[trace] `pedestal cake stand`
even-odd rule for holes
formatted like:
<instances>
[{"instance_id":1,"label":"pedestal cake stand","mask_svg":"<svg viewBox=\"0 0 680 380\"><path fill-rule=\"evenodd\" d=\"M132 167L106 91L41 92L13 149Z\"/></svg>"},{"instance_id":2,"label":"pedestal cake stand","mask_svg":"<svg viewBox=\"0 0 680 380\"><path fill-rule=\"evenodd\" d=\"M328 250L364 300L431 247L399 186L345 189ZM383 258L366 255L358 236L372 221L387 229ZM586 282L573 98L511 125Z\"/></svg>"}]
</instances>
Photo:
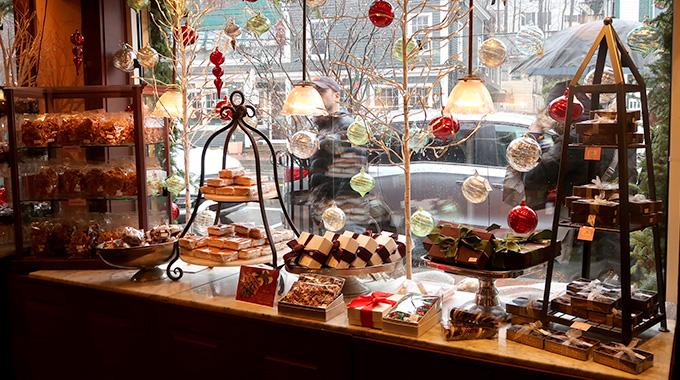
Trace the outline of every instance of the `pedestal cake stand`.
<instances>
[{"instance_id":1,"label":"pedestal cake stand","mask_svg":"<svg viewBox=\"0 0 680 380\"><path fill-rule=\"evenodd\" d=\"M507 321L508 317L504 306L500 301L498 295L498 290L495 284L496 280L501 279L516 278L522 276L531 274L539 271L547 266L547 262L542 263L529 268L503 271L491 270L484 270L461 267L453 265L434 262L428 259L423 258L427 266L436 269L453 274L476 278L479 280L479 287L474 301L470 301L462 305L461 309L472 312L492 316L495 320L502 321Z\"/></svg>"}]
</instances>

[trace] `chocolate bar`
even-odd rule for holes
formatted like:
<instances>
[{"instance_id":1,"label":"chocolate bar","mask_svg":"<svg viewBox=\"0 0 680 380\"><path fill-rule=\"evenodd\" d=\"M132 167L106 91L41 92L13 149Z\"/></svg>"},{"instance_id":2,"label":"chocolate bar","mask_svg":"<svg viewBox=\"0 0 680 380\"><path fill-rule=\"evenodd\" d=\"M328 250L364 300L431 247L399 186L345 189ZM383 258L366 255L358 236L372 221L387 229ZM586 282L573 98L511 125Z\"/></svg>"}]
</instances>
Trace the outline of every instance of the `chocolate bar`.
<instances>
[{"instance_id":1,"label":"chocolate bar","mask_svg":"<svg viewBox=\"0 0 680 380\"><path fill-rule=\"evenodd\" d=\"M179 240L179 246L183 248L194 249L203 247L207 245L206 237L200 236L185 236Z\"/></svg>"},{"instance_id":2,"label":"chocolate bar","mask_svg":"<svg viewBox=\"0 0 680 380\"><path fill-rule=\"evenodd\" d=\"M234 183L234 180L229 178L211 178L206 180L207 185L211 187L223 187L231 185Z\"/></svg>"},{"instance_id":3,"label":"chocolate bar","mask_svg":"<svg viewBox=\"0 0 680 380\"><path fill-rule=\"evenodd\" d=\"M234 233L234 227L233 225L229 225L217 224L219 225L209 226L207 229L209 235L212 236L221 236L230 235Z\"/></svg>"},{"instance_id":4,"label":"chocolate bar","mask_svg":"<svg viewBox=\"0 0 680 380\"><path fill-rule=\"evenodd\" d=\"M228 168L219 171L219 177L222 178L232 178L246 174L245 173L245 169L242 167L236 167L232 168Z\"/></svg>"}]
</instances>

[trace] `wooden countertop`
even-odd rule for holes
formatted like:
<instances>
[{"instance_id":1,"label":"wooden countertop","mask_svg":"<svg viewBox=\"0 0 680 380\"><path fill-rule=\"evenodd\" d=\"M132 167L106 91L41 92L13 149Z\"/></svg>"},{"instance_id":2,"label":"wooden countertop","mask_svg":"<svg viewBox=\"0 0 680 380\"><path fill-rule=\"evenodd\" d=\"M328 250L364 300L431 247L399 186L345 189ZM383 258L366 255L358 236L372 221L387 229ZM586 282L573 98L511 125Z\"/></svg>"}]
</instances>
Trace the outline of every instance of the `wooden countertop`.
<instances>
[{"instance_id":1,"label":"wooden countertop","mask_svg":"<svg viewBox=\"0 0 680 380\"><path fill-rule=\"evenodd\" d=\"M210 311L340 333L390 343L451 354L477 360L531 368L578 377L598 379L646 379L655 380L668 379L675 321L669 321L670 332L661 334L656 326L642 334L640 348L655 354L654 366L641 374L634 375L595 363L591 360L584 362L506 340L505 329L501 329L498 339L484 340L446 341L440 328L433 328L418 338L414 338L386 333L379 330L349 325L346 313L325 322L297 318L277 314L277 309L236 301L235 297L239 268L222 268L206 269L190 266L196 273L186 273L180 281L175 282L168 279L153 282L135 283L129 281L135 270L87 270L38 271L30 274L30 278L119 293ZM460 291L444 303L445 316L450 307L473 299L474 294ZM404 278L371 284L372 290L393 291L399 287L403 279ZM289 287L297 276L283 272L284 284Z\"/></svg>"}]
</instances>

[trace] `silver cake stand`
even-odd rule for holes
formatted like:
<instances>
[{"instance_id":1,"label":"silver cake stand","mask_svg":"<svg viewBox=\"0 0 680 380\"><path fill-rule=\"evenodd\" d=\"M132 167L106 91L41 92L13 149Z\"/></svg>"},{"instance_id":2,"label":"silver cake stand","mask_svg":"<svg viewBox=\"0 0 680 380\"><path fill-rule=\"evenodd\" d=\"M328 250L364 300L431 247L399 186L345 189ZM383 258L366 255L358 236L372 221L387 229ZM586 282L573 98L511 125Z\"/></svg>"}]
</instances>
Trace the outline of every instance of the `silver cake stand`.
<instances>
[{"instance_id":1,"label":"silver cake stand","mask_svg":"<svg viewBox=\"0 0 680 380\"><path fill-rule=\"evenodd\" d=\"M461 267L453 265L434 262L424 257L423 259L428 267L444 271L445 272L479 279L479 287L474 301L470 301L462 305L460 309L476 313L481 313L492 317L496 320L505 322L509 319L504 306L500 301L498 295L499 293L495 283L497 279L501 279L516 278L522 276L531 274L541 270L547 266L547 262L542 263L529 268L503 271L489 270L484 270Z\"/></svg>"},{"instance_id":2,"label":"silver cake stand","mask_svg":"<svg viewBox=\"0 0 680 380\"><path fill-rule=\"evenodd\" d=\"M343 269L325 268L314 269L286 263L285 267L288 272L295 274L312 273L337 277L341 277L345 279L345 283L343 289L343 293L345 297L350 298L369 293L370 289L360 282L355 276L380 273L391 273L404 267L404 258L396 262L374 266L369 266L361 268L347 268Z\"/></svg>"}]
</instances>

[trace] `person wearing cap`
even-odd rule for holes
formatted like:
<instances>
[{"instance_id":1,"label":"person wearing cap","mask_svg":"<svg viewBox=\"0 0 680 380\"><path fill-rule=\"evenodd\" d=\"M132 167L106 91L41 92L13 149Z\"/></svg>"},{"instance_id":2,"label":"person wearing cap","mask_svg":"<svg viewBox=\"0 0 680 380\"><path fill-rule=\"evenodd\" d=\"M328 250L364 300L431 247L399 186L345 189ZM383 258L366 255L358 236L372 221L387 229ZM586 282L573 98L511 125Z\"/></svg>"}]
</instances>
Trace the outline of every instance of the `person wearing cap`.
<instances>
[{"instance_id":1,"label":"person wearing cap","mask_svg":"<svg viewBox=\"0 0 680 380\"><path fill-rule=\"evenodd\" d=\"M334 79L327 76L320 76L313 79L312 82L322 98L329 115L316 117L314 121L320 136L320 149L310 158L309 177L309 204L319 209L314 210L315 219L319 221L325 206L332 199L348 214L347 223L344 229L356 232L362 232L367 229L377 230L393 228L391 215L383 204L367 197L363 198L349 186L349 179L367 164L367 150L353 146L347 140L347 129L354 120L347 111L341 109L340 100L344 90Z\"/></svg>"}]
</instances>

